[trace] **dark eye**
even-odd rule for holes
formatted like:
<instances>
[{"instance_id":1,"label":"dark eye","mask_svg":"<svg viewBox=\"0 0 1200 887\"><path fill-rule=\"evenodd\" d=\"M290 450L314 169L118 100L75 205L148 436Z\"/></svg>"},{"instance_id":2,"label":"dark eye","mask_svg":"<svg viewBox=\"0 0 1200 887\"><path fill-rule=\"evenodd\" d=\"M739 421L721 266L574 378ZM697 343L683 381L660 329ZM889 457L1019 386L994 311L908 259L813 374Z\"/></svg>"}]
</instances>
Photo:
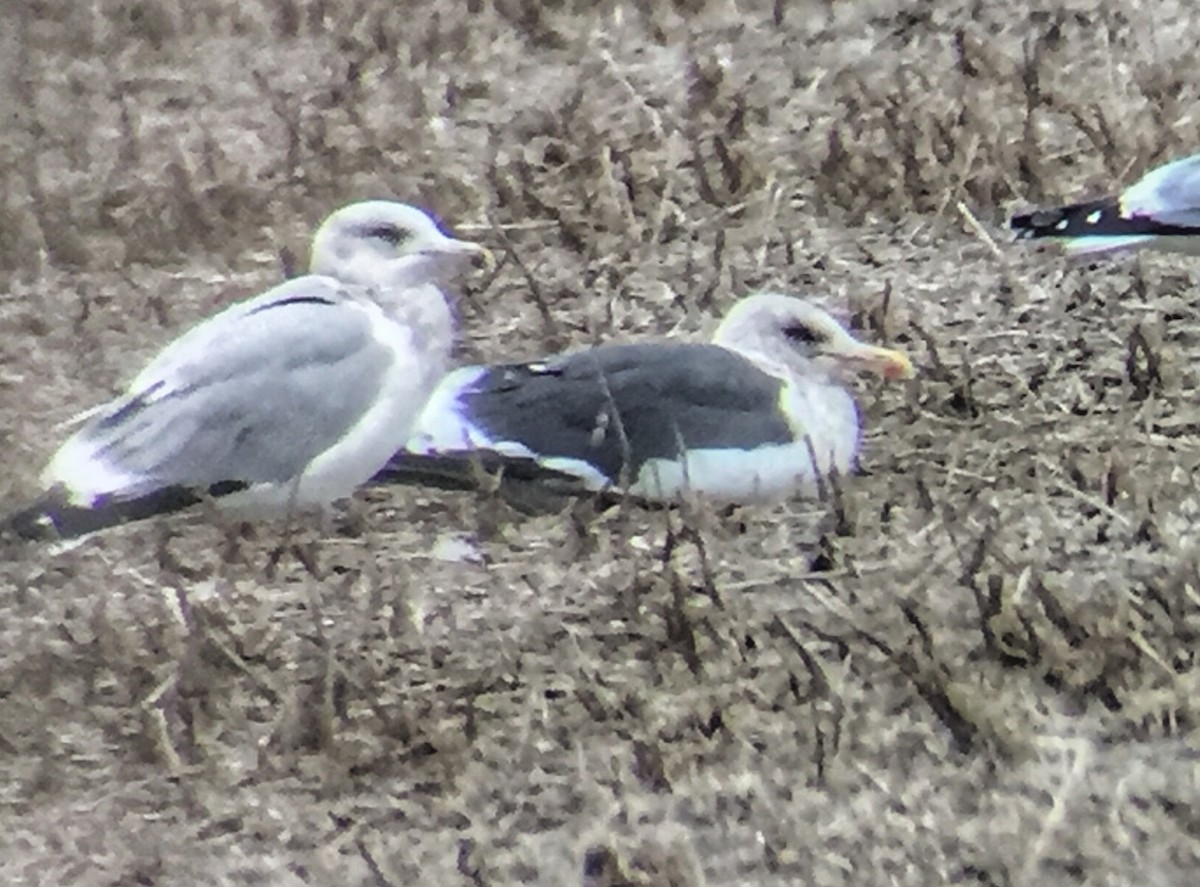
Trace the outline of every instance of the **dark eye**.
<instances>
[{"instance_id":1,"label":"dark eye","mask_svg":"<svg viewBox=\"0 0 1200 887\"><path fill-rule=\"evenodd\" d=\"M380 239L385 241L393 246L397 246L404 240L408 239L408 232L392 225L381 225L369 228L364 232L366 237Z\"/></svg>"},{"instance_id":2,"label":"dark eye","mask_svg":"<svg viewBox=\"0 0 1200 887\"><path fill-rule=\"evenodd\" d=\"M783 334L790 341L794 343L808 345L818 345L824 341L824 336L819 332L804 324L793 324L783 328Z\"/></svg>"}]
</instances>

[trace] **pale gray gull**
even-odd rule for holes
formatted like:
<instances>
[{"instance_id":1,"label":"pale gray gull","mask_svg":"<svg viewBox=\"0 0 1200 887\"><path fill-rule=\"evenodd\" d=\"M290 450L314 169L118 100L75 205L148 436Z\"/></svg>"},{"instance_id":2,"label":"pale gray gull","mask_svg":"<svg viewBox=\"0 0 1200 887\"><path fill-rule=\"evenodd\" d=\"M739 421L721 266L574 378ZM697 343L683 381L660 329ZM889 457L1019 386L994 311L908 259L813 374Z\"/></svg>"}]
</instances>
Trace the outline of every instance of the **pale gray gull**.
<instances>
[{"instance_id":1,"label":"pale gray gull","mask_svg":"<svg viewBox=\"0 0 1200 887\"><path fill-rule=\"evenodd\" d=\"M452 312L442 288L478 259L491 260L485 247L448 236L422 210L394 201L369 201L349 205L331 214L314 234L309 273L229 307L192 328L162 350L115 399L81 416L82 426L58 449L41 476L47 494L8 522L25 538L71 538L115 524L181 508L212 496L250 516L323 508L369 479L405 441L425 401L447 369L453 334Z\"/></svg>"},{"instance_id":2,"label":"pale gray gull","mask_svg":"<svg viewBox=\"0 0 1200 887\"><path fill-rule=\"evenodd\" d=\"M1069 254L1079 255L1127 249L1147 248L1159 251L1200 254L1200 154L1195 154L1155 168L1134 184L1117 195L1014 216L1009 223L1019 239L1052 239L1061 242Z\"/></svg>"},{"instance_id":3,"label":"pale gray gull","mask_svg":"<svg viewBox=\"0 0 1200 887\"><path fill-rule=\"evenodd\" d=\"M489 469L510 466L521 479L536 480L536 466L556 479L575 478L586 491L621 491L646 501L673 502L690 492L714 501L741 503L777 499L797 490L815 491L823 477L848 474L855 466L860 443L860 419L855 400L843 384L847 370L866 369L890 379L911 378L914 368L904 353L859 342L825 311L798 297L762 293L741 299L726 315L709 344L667 340L637 344L605 344L530 363L464 367L450 373L430 398L407 445L375 480L393 482L419 477L429 461L435 474L476 461Z\"/></svg>"}]
</instances>

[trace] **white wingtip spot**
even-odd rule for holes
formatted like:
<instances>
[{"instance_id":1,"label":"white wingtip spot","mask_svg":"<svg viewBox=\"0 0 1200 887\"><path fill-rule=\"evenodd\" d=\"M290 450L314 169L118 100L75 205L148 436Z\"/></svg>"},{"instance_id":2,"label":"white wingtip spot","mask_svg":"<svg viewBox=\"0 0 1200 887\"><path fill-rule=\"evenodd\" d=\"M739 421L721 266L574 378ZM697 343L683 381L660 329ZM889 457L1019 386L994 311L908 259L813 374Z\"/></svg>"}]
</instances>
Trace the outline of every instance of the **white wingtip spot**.
<instances>
[{"instance_id":1,"label":"white wingtip spot","mask_svg":"<svg viewBox=\"0 0 1200 887\"><path fill-rule=\"evenodd\" d=\"M1085 220L1088 225L1096 225L1102 218L1103 214L1101 210L1096 210L1087 215Z\"/></svg>"},{"instance_id":2,"label":"white wingtip spot","mask_svg":"<svg viewBox=\"0 0 1200 887\"><path fill-rule=\"evenodd\" d=\"M590 438L590 445L595 448L601 447L606 439L610 418L607 411L602 410L597 415Z\"/></svg>"}]
</instances>

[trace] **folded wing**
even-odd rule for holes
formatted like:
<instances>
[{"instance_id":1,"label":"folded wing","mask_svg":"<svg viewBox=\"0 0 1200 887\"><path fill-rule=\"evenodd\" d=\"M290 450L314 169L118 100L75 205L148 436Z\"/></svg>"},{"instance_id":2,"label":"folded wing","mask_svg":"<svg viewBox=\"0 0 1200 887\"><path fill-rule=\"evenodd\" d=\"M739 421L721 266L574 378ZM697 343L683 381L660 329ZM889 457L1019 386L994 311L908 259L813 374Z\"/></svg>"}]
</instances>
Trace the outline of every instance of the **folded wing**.
<instances>
[{"instance_id":1,"label":"folded wing","mask_svg":"<svg viewBox=\"0 0 1200 887\"><path fill-rule=\"evenodd\" d=\"M42 477L47 486L62 485L82 504L102 498L131 499L170 486L204 487L223 482L284 484L297 478L309 463L353 431L376 401L388 366L396 357L374 334L372 313L347 297L338 284L328 278L308 277L294 280L208 320L169 346L135 379L127 392L90 417L54 456Z\"/></svg>"}]
</instances>

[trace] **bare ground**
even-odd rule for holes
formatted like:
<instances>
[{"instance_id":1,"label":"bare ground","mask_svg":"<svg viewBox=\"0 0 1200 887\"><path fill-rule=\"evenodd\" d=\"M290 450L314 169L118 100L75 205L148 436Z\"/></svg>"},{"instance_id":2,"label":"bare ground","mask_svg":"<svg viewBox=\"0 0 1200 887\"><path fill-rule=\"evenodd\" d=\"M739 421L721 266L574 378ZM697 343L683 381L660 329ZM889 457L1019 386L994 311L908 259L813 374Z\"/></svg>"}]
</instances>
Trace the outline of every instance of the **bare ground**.
<instances>
[{"instance_id":1,"label":"bare ground","mask_svg":"<svg viewBox=\"0 0 1200 887\"><path fill-rule=\"evenodd\" d=\"M317 538L318 579L293 558L266 569L279 532L266 526L229 556L219 531L194 516L124 529L65 553L13 548L0 566L0 877L9 884L992 884L1191 884L1200 861L1197 630L1197 325L1188 264L1165 256L1081 264L1009 244L999 224L1010 209L1095 192L1200 143L1194 52L1200 14L1185 2L964 3L670 3L354 2L279 0L58 4L8 0L0 49L0 280L0 432L3 502L21 502L63 432L56 424L111 392L175 332L221 305L277 281L324 213L351 199L388 195L423 203L506 258L463 302L464 358L517 357L613 336L700 332L738 295L762 286L823 295L870 338L908 348L922 372L908 387L862 386L870 439L863 469L833 501L682 515L623 510L525 519L485 496L382 489L358 496L341 533ZM473 538L478 554L457 557L453 533Z\"/></svg>"}]
</instances>

